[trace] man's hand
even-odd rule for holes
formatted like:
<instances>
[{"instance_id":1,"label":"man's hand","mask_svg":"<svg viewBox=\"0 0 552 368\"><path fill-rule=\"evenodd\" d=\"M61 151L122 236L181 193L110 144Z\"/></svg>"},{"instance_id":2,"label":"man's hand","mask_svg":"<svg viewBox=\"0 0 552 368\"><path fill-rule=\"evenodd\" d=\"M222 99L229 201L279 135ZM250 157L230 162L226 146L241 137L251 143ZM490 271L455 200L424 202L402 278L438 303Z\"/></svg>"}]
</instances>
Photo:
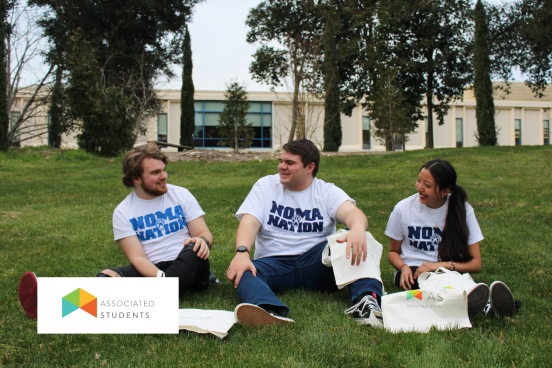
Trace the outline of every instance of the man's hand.
<instances>
[{"instance_id":1,"label":"man's hand","mask_svg":"<svg viewBox=\"0 0 552 368\"><path fill-rule=\"evenodd\" d=\"M346 253L346 257L347 259L351 258L351 265L354 266L356 261L356 265L359 266L362 258L362 262L365 262L367 255L367 250L366 237L364 231L358 228L348 232L343 239L335 240L339 243L347 242Z\"/></svg>"},{"instance_id":2,"label":"man's hand","mask_svg":"<svg viewBox=\"0 0 552 368\"><path fill-rule=\"evenodd\" d=\"M243 275L247 270L251 271L254 277L256 277L256 269L249 257L249 253L244 252L242 253L237 253L231 262L227 271L227 279L234 283L234 287L237 288L241 279Z\"/></svg>"},{"instance_id":3,"label":"man's hand","mask_svg":"<svg viewBox=\"0 0 552 368\"><path fill-rule=\"evenodd\" d=\"M208 246L204 239L200 237L193 237L185 240L184 245L185 246L186 246L191 243L195 243L193 250L195 252L196 252L198 257L204 260L208 259L209 255L210 255L210 251Z\"/></svg>"}]
</instances>

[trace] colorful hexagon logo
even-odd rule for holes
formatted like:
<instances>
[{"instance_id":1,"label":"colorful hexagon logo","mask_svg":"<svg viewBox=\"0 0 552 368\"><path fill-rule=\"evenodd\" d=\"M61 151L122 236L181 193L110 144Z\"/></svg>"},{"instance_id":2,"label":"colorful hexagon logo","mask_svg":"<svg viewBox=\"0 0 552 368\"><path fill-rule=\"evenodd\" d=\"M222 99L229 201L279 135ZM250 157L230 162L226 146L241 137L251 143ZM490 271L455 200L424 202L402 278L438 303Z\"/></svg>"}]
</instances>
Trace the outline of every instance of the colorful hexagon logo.
<instances>
[{"instance_id":1,"label":"colorful hexagon logo","mask_svg":"<svg viewBox=\"0 0 552 368\"><path fill-rule=\"evenodd\" d=\"M93 316L97 318L97 298L91 294L80 288L68 294L62 298L62 318L70 314L78 309L81 309Z\"/></svg>"}]
</instances>

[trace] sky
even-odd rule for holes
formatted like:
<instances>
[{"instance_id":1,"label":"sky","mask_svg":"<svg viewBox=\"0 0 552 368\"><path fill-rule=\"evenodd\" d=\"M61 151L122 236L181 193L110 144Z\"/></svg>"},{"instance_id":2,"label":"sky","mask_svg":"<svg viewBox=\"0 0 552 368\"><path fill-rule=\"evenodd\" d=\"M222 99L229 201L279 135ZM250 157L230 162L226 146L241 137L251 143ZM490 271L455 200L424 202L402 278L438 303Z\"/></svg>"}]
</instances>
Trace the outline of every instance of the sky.
<instances>
[{"instance_id":1,"label":"sky","mask_svg":"<svg viewBox=\"0 0 552 368\"><path fill-rule=\"evenodd\" d=\"M246 85L247 91L269 91L271 86L261 84L251 79L249 72L249 66L253 60L252 55L259 46L246 43L246 35L248 31L245 22L250 9L259 4L261 0L208 0L195 7L192 21L189 25L192 47L194 69L193 74L194 85L196 90L214 90L221 91L226 90L226 85L233 80ZM181 67L174 65L176 77L169 80L160 80L157 87L161 89L181 89ZM28 84L34 83L37 79L30 74L25 77ZM38 61L33 68L40 70L44 68ZM520 73L514 73L514 78L518 81L522 80ZM492 3L502 3L502 0L488 0ZM284 91L283 86L276 90Z\"/></svg>"}]
</instances>

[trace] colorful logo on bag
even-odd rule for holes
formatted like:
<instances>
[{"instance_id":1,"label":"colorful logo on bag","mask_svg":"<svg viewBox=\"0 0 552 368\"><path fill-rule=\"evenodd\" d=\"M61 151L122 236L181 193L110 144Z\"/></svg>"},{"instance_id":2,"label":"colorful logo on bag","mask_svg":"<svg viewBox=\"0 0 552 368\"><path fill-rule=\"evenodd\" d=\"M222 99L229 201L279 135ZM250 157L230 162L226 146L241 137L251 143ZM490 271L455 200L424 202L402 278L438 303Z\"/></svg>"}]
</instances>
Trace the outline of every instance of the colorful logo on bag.
<instances>
[{"instance_id":1,"label":"colorful logo on bag","mask_svg":"<svg viewBox=\"0 0 552 368\"><path fill-rule=\"evenodd\" d=\"M79 288L68 294L62 298L62 318L72 313L78 309L82 309L84 311L97 318L97 298L91 294L80 288Z\"/></svg>"},{"instance_id":2,"label":"colorful logo on bag","mask_svg":"<svg viewBox=\"0 0 552 368\"><path fill-rule=\"evenodd\" d=\"M418 298L416 299L422 300L422 292L419 290L409 290L411 291L407 291L407 301L413 298Z\"/></svg>"},{"instance_id":3,"label":"colorful logo on bag","mask_svg":"<svg viewBox=\"0 0 552 368\"><path fill-rule=\"evenodd\" d=\"M445 289L455 289L453 287L447 286L442 287Z\"/></svg>"}]
</instances>

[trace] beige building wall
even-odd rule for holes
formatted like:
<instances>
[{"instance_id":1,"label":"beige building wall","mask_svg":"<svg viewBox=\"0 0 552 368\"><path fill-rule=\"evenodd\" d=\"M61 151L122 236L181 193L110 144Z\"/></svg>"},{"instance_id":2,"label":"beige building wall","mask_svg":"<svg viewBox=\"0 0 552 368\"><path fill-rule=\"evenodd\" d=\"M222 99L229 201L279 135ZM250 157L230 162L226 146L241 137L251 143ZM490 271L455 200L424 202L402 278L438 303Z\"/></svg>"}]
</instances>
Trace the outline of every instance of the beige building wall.
<instances>
[{"instance_id":1,"label":"beige building wall","mask_svg":"<svg viewBox=\"0 0 552 368\"><path fill-rule=\"evenodd\" d=\"M522 145L543 145L543 120L551 120L552 96L539 99L522 83L512 83L511 93L507 95L499 91L495 95L496 121L499 145L515 145L515 119L521 119L521 129ZM434 116L434 140L436 148L456 147L456 141L462 139L462 147L472 147L478 145L476 138L477 126L475 114L475 100L472 91L466 91L463 99L453 102L442 126L438 125L437 116ZM272 137L272 148L256 148L250 150L278 150L288 139L292 113L292 103L290 93L248 92L249 101L270 103L272 114L272 126L270 130ZM305 119L306 137L322 148L323 144L324 103L310 96L301 96L302 111ZM161 113L167 114L167 143L180 144L180 90L159 90L158 95L161 100ZM343 136L340 151L363 151L363 116L368 116L359 103L350 117L341 115ZM426 145L426 120L421 120L417 129L409 135L405 150L423 149ZM146 133L138 136L136 144L144 144L149 141L157 140L157 116L153 116L148 121ZM224 91L196 91L194 98L198 101L225 101ZM44 134L20 143L24 145L43 145L48 143L46 129ZM77 147L76 131L62 137L62 147ZM373 135L374 125L371 120L371 151L383 151L386 147ZM462 138L456 136L456 118L462 119ZM29 122L36 125L46 122L47 116L45 110L41 117ZM20 109L26 101L21 97L16 109ZM166 148L167 151L176 151L176 148Z\"/></svg>"}]
</instances>

